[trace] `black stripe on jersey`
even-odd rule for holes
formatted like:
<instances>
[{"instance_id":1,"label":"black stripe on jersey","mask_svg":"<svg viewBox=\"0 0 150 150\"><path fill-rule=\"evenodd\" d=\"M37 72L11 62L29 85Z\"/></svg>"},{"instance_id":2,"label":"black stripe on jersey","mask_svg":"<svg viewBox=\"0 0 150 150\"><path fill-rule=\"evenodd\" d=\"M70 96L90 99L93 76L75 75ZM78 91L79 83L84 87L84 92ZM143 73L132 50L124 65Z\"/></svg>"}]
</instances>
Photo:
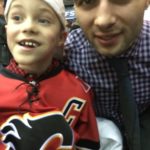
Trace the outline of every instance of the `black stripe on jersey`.
<instances>
[{"instance_id":1,"label":"black stripe on jersey","mask_svg":"<svg viewBox=\"0 0 150 150\"><path fill-rule=\"evenodd\" d=\"M6 77L14 79L21 80L27 82L29 82L25 79L26 78L18 74L14 73L13 73L7 69L3 67L2 68L0 72L0 74L4 75ZM54 76L58 74L63 68L63 67L64 66L60 65L58 66L52 70L48 72L46 73L48 74L45 74L39 77L36 81L40 81Z\"/></svg>"},{"instance_id":2,"label":"black stripe on jersey","mask_svg":"<svg viewBox=\"0 0 150 150\"><path fill-rule=\"evenodd\" d=\"M89 149L95 150L99 150L100 148L100 142L96 142L87 140L85 139L86 140L81 140L75 144L79 147L84 147L85 149L85 147Z\"/></svg>"}]
</instances>

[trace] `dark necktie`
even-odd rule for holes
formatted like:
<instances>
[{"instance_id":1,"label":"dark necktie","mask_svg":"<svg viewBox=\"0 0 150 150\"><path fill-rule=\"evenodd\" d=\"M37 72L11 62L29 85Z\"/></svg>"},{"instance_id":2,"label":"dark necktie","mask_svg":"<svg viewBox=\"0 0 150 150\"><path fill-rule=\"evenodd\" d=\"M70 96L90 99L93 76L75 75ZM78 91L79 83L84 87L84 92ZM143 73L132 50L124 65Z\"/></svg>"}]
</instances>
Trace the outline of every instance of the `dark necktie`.
<instances>
[{"instance_id":1,"label":"dark necktie","mask_svg":"<svg viewBox=\"0 0 150 150\"><path fill-rule=\"evenodd\" d=\"M133 91L131 85L130 78L129 80L128 67L127 61L126 59L116 58L111 58L113 59L109 59L109 62L112 67L113 67L117 74L119 87L119 92L120 98L119 96L120 102L120 110L122 114L123 118L124 125L127 135L127 142L129 149L130 150L140 150L140 134L139 119L138 115L137 106L135 102L134 97Z\"/></svg>"}]
</instances>

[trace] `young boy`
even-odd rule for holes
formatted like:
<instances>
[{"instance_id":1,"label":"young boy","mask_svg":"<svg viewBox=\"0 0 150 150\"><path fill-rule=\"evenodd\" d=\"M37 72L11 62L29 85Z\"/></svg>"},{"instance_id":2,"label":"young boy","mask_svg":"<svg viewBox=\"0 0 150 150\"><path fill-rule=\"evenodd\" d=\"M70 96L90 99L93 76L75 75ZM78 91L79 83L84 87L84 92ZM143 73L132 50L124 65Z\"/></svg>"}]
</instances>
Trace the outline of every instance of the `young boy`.
<instances>
[{"instance_id":1,"label":"young boy","mask_svg":"<svg viewBox=\"0 0 150 150\"><path fill-rule=\"evenodd\" d=\"M94 150L99 149L99 137L94 112L92 108L91 95L90 87L81 81L78 77L63 69L61 65L54 57L55 53L57 53L63 45L65 38L65 24L63 0L7 0L7 1L4 13L7 24L6 25L7 38L8 46L13 57L9 65L1 70L0 79L0 135L1 139L0 146L0 150L6 149L21 150L53 150L90 149Z\"/></svg>"}]
</instances>

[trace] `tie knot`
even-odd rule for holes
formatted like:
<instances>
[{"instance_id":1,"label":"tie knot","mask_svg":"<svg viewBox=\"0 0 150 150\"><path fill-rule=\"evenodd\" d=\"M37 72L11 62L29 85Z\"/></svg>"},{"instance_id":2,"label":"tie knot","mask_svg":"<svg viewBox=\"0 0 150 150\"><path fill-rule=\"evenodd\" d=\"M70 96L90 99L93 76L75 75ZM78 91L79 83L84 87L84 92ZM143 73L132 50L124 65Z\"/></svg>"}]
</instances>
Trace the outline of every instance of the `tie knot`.
<instances>
[{"instance_id":1,"label":"tie knot","mask_svg":"<svg viewBox=\"0 0 150 150\"><path fill-rule=\"evenodd\" d=\"M109 64L113 67L116 72L119 78L120 77L124 77L128 76L128 63L127 59L123 58L112 58L108 59Z\"/></svg>"}]
</instances>

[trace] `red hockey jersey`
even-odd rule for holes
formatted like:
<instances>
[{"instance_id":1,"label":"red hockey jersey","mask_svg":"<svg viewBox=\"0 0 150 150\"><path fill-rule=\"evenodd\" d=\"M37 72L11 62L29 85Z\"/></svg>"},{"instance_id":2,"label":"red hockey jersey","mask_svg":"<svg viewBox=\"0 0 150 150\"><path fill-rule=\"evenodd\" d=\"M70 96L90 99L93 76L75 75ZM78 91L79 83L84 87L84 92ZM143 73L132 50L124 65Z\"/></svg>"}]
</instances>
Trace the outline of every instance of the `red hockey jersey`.
<instances>
[{"instance_id":1,"label":"red hockey jersey","mask_svg":"<svg viewBox=\"0 0 150 150\"><path fill-rule=\"evenodd\" d=\"M0 146L0 150L6 149L25 150L57 150L55 149L64 150L71 150L74 146L77 147L86 148L94 150L99 149L99 138L97 126L94 112L92 106L90 87L82 82L78 77L71 73L70 73L59 66L46 75L39 78L35 81L28 81L23 77L17 74L13 73L6 69L2 69L0 76L0 139L1 137Z\"/></svg>"}]
</instances>

